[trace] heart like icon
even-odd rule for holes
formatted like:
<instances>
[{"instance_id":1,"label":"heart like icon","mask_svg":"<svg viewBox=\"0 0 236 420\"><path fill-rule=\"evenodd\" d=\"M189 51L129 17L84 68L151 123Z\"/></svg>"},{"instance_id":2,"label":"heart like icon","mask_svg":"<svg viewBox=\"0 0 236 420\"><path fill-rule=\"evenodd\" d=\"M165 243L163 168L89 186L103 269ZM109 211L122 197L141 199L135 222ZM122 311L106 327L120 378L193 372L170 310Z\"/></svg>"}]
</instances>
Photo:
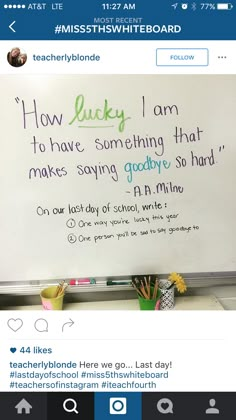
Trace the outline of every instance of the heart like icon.
<instances>
[{"instance_id":1,"label":"heart like icon","mask_svg":"<svg viewBox=\"0 0 236 420\"><path fill-rule=\"evenodd\" d=\"M164 401L161 405L164 411L165 410L166 411L168 409L169 405L166 401L166 404Z\"/></svg>"},{"instance_id":2,"label":"heart like icon","mask_svg":"<svg viewBox=\"0 0 236 420\"><path fill-rule=\"evenodd\" d=\"M14 331L15 332L19 330L23 325L23 323L22 319L16 319L10 318L12 319L9 319L7 323L8 327Z\"/></svg>"},{"instance_id":3,"label":"heart like icon","mask_svg":"<svg viewBox=\"0 0 236 420\"><path fill-rule=\"evenodd\" d=\"M14 353L18 350L15 348L10 348L10 350L13 354Z\"/></svg>"}]
</instances>

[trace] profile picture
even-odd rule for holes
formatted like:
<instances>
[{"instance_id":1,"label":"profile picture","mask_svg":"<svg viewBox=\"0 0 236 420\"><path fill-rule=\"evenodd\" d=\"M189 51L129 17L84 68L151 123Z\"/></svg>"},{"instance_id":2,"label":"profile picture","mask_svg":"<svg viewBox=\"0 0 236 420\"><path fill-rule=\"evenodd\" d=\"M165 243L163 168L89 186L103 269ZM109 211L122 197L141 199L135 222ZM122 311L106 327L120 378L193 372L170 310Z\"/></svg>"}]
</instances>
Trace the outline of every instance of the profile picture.
<instances>
[{"instance_id":1,"label":"profile picture","mask_svg":"<svg viewBox=\"0 0 236 420\"><path fill-rule=\"evenodd\" d=\"M7 57L8 62L11 66L16 67L20 67L24 65L26 63L27 59L27 55L24 51L17 47L14 47L8 52Z\"/></svg>"}]
</instances>

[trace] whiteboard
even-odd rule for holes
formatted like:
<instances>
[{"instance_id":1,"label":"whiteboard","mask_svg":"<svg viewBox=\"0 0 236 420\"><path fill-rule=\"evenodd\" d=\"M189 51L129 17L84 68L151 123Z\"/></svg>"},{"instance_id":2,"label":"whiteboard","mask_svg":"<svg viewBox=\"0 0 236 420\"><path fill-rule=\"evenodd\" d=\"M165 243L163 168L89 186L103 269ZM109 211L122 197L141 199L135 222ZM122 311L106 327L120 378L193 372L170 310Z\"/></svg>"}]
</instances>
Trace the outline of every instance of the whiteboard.
<instances>
[{"instance_id":1,"label":"whiteboard","mask_svg":"<svg viewBox=\"0 0 236 420\"><path fill-rule=\"evenodd\" d=\"M14 281L92 276L104 276L151 273L167 273L173 271L182 273L236 271L236 231L235 166L236 144L235 137L236 77L229 75L72 75L54 76L22 75L18 76L1 76L0 84L1 134L0 175L0 238L1 244L0 281Z\"/></svg>"}]
</instances>

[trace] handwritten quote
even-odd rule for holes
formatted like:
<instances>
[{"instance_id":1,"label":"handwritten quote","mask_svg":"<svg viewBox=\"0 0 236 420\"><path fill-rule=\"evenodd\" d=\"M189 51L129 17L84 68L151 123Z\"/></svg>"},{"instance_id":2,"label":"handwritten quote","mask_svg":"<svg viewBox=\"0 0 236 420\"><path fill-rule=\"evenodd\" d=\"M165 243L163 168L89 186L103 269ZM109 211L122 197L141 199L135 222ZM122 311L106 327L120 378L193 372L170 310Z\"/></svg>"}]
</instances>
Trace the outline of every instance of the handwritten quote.
<instances>
[{"instance_id":1,"label":"handwritten quote","mask_svg":"<svg viewBox=\"0 0 236 420\"><path fill-rule=\"evenodd\" d=\"M40 165L28 167L26 176L31 184L36 181L47 182L53 179L59 181L67 176L78 177L86 183L88 176L101 184L103 179L108 178L117 185L122 181L122 189L115 190L115 196L101 204L94 203L92 190L90 202L70 203L63 202L63 192L60 206L51 207L38 205L34 208L38 217L61 215L68 230L66 238L69 243L89 243L98 244L106 240L121 240L149 236L162 236L185 235L199 231L198 223L183 223L184 212L180 205L171 209L166 197L173 195L183 196L185 192L185 183L176 183L173 170L182 171L189 167L196 168L212 167L219 162L219 157L225 149L225 144L210 146L208 152L201 153L201 148L195 146L204 142L207 136L205 128L197 122L192 129L183 127L181 123L184 111L179 103L166 104L150 103L144 95L136 97L138 115L133 115L128 111L129 107L117 107L112 99L101 98L99 105L94 105L87 100L83 92L75 96L73 104L67 104L67 111L70 110L70 119L63 112L53 113L45 112L45 105L35 98L29 99L15 98L21 118L21 127L24 133L31 133L28 145L31 155L39 159ZM160 131L158 135L146 135L146 125L150 118L154 120L155 131ZM55 155L62 155L65 163L61 166L54 165L51 161ZM63 138L59 136L61 128L66 128L69 134L73 127L73 138ZM134 119L138 120L138 126L145 128L134 133L129 127ZM159 128L159 121L164 121L169 128L168 135ZM89 160L92 145L93 161L97 157L98 163L84 163L84 156ZM133 203L137 198L151 198L155 195L155 201ZM78 163L73 166L70 162L70 155L78 155ZM99 129L111 131L113 135L99 136ZM102 163L103 158L109 153L110 163ZM124 194L131 198L130 203L122 202ZM142 173L146 176L144 184L140 182ZM90 135L83 136L86 130ZM177 154L170 153L173 148ZM41 136L44 128L46 135ZM46 162L50 155L50 164ZM78 135L74 136L76 127ZM54 129L52 135L49 129ZM123 152L121 159L119 153Z\"/></svg>"}]
</instances>

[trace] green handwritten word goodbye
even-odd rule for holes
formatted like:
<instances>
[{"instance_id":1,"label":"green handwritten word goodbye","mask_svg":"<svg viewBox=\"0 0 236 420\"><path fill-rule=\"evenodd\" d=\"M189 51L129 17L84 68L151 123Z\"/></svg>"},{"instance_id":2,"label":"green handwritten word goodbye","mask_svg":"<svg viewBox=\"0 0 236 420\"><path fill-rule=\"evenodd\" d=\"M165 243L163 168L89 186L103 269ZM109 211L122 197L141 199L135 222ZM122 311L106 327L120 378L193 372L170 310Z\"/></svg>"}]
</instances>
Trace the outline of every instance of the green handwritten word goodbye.
<instances>
[{"instance_id":1,"label":"green handwritten word goodbye","mask_svg":"<svg viewBox=\"0 0 236 420\"><path fill-rule=\"evenodd\" d=\"M111 120L119 120L118 128L119 132L123 132L125 127L125 122L131 117L125 117L125 112L122 110L114 109L108 105L108 100L106 99L104 100L104 104L102 108L91 109L91 108L86 109L85 104L85 100L84 95L80 95L76 97L75 106L75 115L73 119L69 123L70 126L76 121L82 122L89 121L105 121L107 122ZM95 125L91 126L92 125L80 125L80 127L87 128L102 128L113 127L113 125L107 125L99 126Z\"/></svg>"}]
</instances>

